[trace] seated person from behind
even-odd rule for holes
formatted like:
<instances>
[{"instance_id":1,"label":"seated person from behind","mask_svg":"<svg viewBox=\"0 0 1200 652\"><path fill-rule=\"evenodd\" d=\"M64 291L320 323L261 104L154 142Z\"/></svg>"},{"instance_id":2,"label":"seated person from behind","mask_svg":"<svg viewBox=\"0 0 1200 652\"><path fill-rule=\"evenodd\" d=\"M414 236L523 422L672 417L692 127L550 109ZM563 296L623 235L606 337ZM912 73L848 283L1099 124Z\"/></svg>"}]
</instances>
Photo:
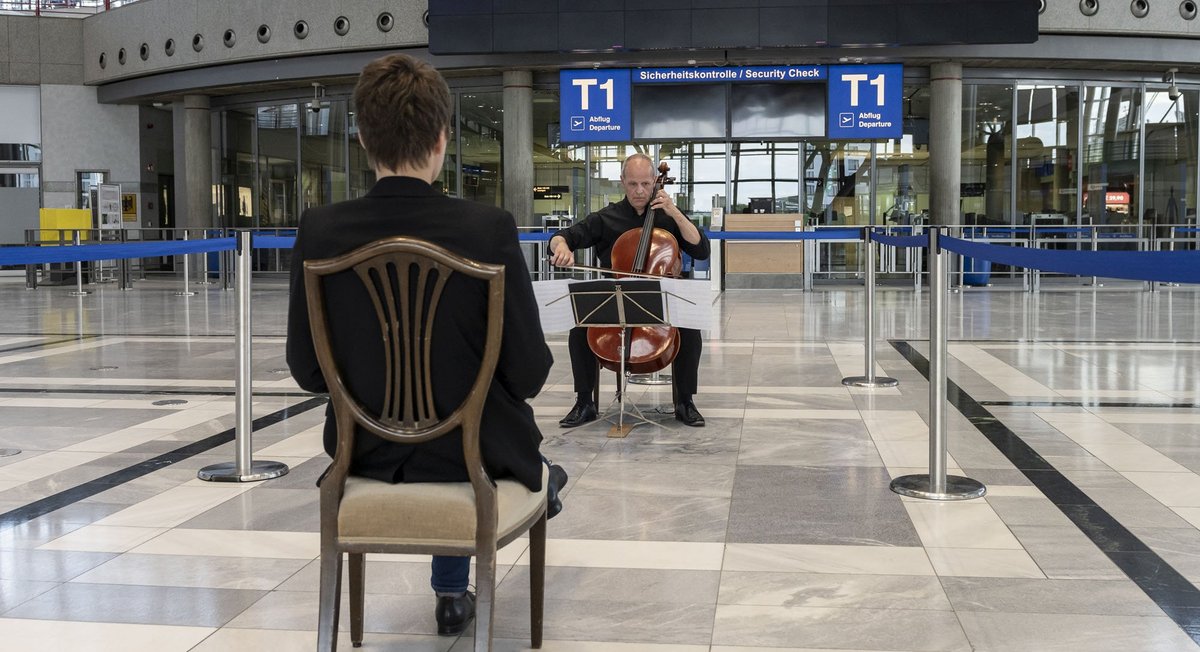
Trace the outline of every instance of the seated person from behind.
<instances>
[{"instance_id":1,"label":"seated person from behind","mask_svg":"<svg viewBox=\"0 0 1200 652\"><path fill-rule=\"evenodd\" d=\"M405 55L392 55L370 62L363 70L354 91L359 137L379 181L364 198L306 210L293 249L286 358L293 377L305 391L327 392L310 331L303 270L304 260L335 257L384 238L403 235L426 240L475 261L505 264L504 331L499 360L483 412L480 434L483 459L492 478L512 477L534 491L541 491L542 463L550 463L538 453L542 437L527 401L541 390L553 361L543 337L529 275L519 247L514 217L501 209L448 197L430 185L442 170L453 107L447 84L433 67ZM452 276L439 306L433 353L435 406L439 415L447 415L466 397L479 367L486 326L481 314L487 296L474 280L459 274ZM350 473L387 482L468 482L460 435L450 434L416 446L391 443L359 428ZM378 326L374 320L337 319L337 315L375 314L366 291L343 290L349 283L326 294L333 344L348 385L376 410L382 409L384 369ZM437 596L435 611L439 634L460 634L474 613L474 595L467 592L470 557L433 557L431 585ZM549 516L561 509L557 494L567 479L561 466L550 465ZM333 456L337 440L335 416L330 405L324 431L325 451Z\"/></svg>"},{"instance_id":2,"label":"seated person from behind","mask_svg":"<svg viewBox=\"0 0 1200 652\"><path fill-rule=\"evenodd\" d=\"M552 261L557 266L569 267L574 264L574 251L593 246L602 267L611 268L611 251L617 239L625 232L643 225L646 208L655 211L654 226L668 231L675 237L682 251L696 260L707 260L710 254L710 241L673 202L668 193L660 189L655 194L655 168L651 159L642 153L628 156L622 165L621 183L627 195L624 199L595 212L552 237L549 244ZM679 328L680 346L672 367L672 375L676 419L689 426L702 427L706 423L691 399L698 389L698 370L702 347L701 335L699 330ZM577 399L574 408L559 422L562 427L575 427L599 418L593 397L597 375L598 363L587 342L587 329L577 326L569 333L569 350Z\"/></svg>"}]
</instances>

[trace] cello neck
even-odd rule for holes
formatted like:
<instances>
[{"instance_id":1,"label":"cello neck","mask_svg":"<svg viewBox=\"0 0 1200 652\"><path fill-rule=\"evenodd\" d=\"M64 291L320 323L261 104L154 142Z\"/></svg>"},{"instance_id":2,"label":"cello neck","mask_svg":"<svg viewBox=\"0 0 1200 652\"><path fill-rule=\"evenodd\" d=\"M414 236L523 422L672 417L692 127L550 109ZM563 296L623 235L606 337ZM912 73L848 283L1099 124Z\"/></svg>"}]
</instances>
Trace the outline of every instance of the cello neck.
<instances>
[{"instance_id":1,"label":"cello neck","mask_svg":"<svg viewBox=\"0 0 1200 652\"><path fill-rule=\"evenodd\" d=\"M646 209L638 246L635 257L632 271L640 273L644 272L649 251L654 223L655 210L651 207L658 192L664 188L667 181L667 175L669 171L669 167L666 162L660 162L659 169L660 174L656 179Z\"/></svg>"}]
</instances>

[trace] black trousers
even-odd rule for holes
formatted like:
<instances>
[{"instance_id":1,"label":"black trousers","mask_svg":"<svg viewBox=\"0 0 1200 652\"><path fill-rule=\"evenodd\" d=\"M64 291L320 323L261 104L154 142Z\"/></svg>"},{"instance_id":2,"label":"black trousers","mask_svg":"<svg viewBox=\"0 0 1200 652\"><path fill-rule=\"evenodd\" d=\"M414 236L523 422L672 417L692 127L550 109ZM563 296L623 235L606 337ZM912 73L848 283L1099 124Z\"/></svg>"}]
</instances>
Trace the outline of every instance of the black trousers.
<instances>
[{"instance_id":1,"label":"black trousers","mask_svg":"<svg viewBox=\"0 0 1200 652\"><path fill-rule=\"evenodd\" d=\"M698 390L698 369L702 351L702 338L699 330L679 328L680 348L671 368L673 383L673 392L676 400L692 397ZM588 345L586 328L576 327L569 332L569 348L576 394L583 396L590 396L594 394L599 371L599 363Z\"/></svg>"}]
</instances>

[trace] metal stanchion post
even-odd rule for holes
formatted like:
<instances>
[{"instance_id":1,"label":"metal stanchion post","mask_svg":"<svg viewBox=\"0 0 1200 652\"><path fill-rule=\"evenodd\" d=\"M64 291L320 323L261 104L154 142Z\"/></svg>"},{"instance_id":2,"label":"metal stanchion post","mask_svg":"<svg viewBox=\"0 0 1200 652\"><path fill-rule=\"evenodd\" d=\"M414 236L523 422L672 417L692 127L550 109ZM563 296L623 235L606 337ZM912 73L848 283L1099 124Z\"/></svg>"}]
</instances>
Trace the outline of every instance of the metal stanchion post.
<instances>
[{"instance_id":1,"label":"metal stanchion post","mask_svg":"<svg viewBox=\"0 0 1200 652\"><path fill-rule=\"evenodd\" d=\"M874 313L875 291L875 275L876 241L872 240L870 227L865 227L863 231L865 254L865 278L864 309L865 313L864 336L865 375L857 377L847 377L841 381L843 385L868 388L893 387L898 386L898 380L883 376L879 377L875 376L875 320Z\"/></svg>"},{"instance_id":2,"label":"metal stanchion post","mask_svg":"<svg viewBox=\"0 0 1200 652\"><path fill-rule=\"evenodd\" d=\"M1094 254L1098 249L1098 241L1097 230L1095 226L1093 226L1090 231L1090 238L1091 250ZM1094 287L1103 287L1103 284L1098 282L1098 277L1092 275L1090 285Z\"/></svg>"},{"instance_id":3,"label":"metal stanchion post","mask_svg":"<svg viewBox=\"0 0 1200 652\"><path fill-rule=\"evenodd\" d=\"M83 289L82 274L82 261L75 260L76 290L69 292L70 296L85 296L91 293ZM73 235L73 245L77 247L81 245L80 231L76 228Z\"/></svg>"},{"instance_id":4,"label":"metal stanchion post","mask_svg":"<svg viewBox=\"0 0 1200 652\"><path fill-rule=\"evenodd\" d=\"M252 456L252 378L251 373L252 357L251 308L251 235L247 232L237 232L237 303L235 336L236 360L236 408L235 462L211 465L201 469L197 475L201 480L223 482L247 482L265 480L281 476L290 471L286 464L273 461L253 461Z\"/></svg>"},{"instance_id":5,"label":"metal stanchion post","mask_svg":"<svg viewBox=\"0 0 1200 652\"><path fill-rule=\"evenodd\" d=\"M803 241L802 286L802 290L808 292L813 291L813 280L815 248L816 240L807 239Z\"/></svg>"},{"instance_id":6,"label":"metal stanchion post","mask_svg":"<svg viewBox=\"0 0 1200 652\"><path fill-rule=\"evenodd\" d=\"M182 296L187 297L194 296L195 292L190 291L190 275L189 260L190 256L187 254L183 254L183 290L175 293L176 296ZM188 232L185 228L183 231L183 240L188 242Z\"/></svg>"},{"instance_id":7,"label":"metal stanchion post","mask_svg":"<svg viewBox=\"0 0 1200 652\"><path fill-rule=\"evenodd\" d=\"M909 475L896 478L891 482L891 489L901 495L933 500L963 500L981 497L986 493L986 487L978 481L963 476L947 476L947 440L945 432L945 408L947 397L947 316L948 274L945 253L941 250L938 227L929 229L930 275L930 316L929 335L930 349L929 381L930 385L929 412L929 473L925 475Z\"/></svg>"},{"instance_id":8,"label":"metal stanchion post","mask_svg":"<svg viewBox=\"0 0 1200 652\"><path fill-rule=\"evenodd\" d=\"M28 264L26 267L26 283L25 288L28 290L33 290L37 288L37 264ZM35 231L31 230L26 230L25 245L30 248L34 243Z\"/></svg>"},{"instance_id":9,"label":"metal stanchion post","mask_svg":"<svg viewBox=\"0 0 1200 652\"><path fill-rule=\"evenodd\" d=\"M131 289L130 267L130 259L123 257L118 259L118 288L121 290L127 290ZM122 228L119 234L119 239L122 245L127 242L126 231Z\"/></svg>"}]
</instances>

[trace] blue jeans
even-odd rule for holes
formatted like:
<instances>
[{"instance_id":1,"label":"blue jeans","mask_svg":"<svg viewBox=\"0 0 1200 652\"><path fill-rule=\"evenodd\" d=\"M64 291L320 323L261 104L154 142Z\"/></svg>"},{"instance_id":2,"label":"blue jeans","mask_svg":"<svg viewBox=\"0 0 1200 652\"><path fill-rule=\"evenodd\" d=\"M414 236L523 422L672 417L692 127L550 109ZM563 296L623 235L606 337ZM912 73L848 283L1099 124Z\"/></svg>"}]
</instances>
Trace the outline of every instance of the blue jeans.
<instances>
[{"instance_id":1,"label":"blue jeans","mask_svg":"<svg viewBox=\"0 0 1200 652\"><path fill-rule=\"evenodd\" d=\"M431 584L434 591L440 593L460 593L466 591L468 587L470 562L471 558L464 556L433 556L431 565L432 569Z\"/></svg>"}]
</instances>

